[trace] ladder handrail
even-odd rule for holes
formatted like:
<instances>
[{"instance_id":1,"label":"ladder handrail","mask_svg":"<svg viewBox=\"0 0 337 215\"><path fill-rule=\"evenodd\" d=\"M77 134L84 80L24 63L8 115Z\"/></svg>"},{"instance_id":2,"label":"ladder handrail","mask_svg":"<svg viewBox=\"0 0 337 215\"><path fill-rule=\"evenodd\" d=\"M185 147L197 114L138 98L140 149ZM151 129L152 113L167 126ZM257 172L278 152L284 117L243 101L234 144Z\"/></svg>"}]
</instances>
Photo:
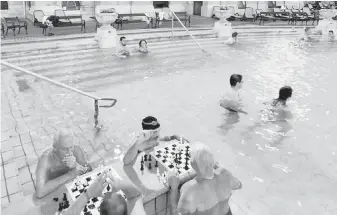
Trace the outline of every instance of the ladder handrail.
<instances>
[{"instance_id":1,"label":"ladder handrail","mask_svg":"<svg viewBox=\"0 0 337 215\"><path fill-rule=\"evenodd\" d=\"M172 11L171 12L176 18L182 26L192 38L194 41L202 51L206 52L201 46L199 43L189 31L186 27L181 21L176 14ZM175 17L172 17L172 23L174 18ZM173 33L173 27L172 29L172 35Z\"/></svg>"},{"instance_id":2,"label":"ladder handrail","mask_svg":"<svg viewBox=\"0 0 337 215\"><path fill-rule=\"evenodd\" d=\"M1 60L1 64L3 65L30 75L41 79L50 83L69 90L80 94L84 96L86 96L95 100L95 117L94 115L95 121L95 128L97 128L98 120L97 121L98 115L98 107L103 107L107 108L112 107L116 104L117 100L112 98L102 98L85 92L75 88L62 83L56 81L41 75L35 73L20 67L14 65L5 61ZM110 105L106 105L98 106L98 100L108 101L112 101L112 104Z\"/></svg>"}]
</instances>

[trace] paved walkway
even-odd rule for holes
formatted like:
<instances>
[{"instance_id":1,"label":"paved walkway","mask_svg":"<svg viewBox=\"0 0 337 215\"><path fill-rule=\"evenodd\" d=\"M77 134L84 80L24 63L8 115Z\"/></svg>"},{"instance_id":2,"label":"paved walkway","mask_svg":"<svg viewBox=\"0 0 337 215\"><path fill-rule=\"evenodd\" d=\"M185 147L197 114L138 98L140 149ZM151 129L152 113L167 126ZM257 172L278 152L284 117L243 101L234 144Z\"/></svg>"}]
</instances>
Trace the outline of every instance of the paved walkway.
<instances>
[{"instance_id":1,"label":"paved walkway","mask_svg":"<svg viewBox=\"0 0 337 215\"><path fill-rule=\"evenodd\" d=\"M42 30L40 27L32 25L30 21L28 24L28 33L27 35L23 29L21 33L14 36L11 30L9 30L8 34L5 39L7 38L12 39L12 38L35 37L46 37L42 34ZM191 27L213 27L217 19L206 17L196 16L192 16L191 23ZM72 27L57 27L53 29L53 33L56 35L82 34L80 26L74 26ZM123 30L146 29L148 28L146 22L142 23L132 23L123 25ZM232 22L231 20L232 26L237 26L254 25L259 26L259 21L254 22L250 21L241 21L237 20ZM92 33L96 32L96 26L95 22L91 21L86 21L86 33ZM289 26L287 21L267 21L264 26ZM163 22L159 28L171 28L171 22ZM174 26L177 27L181 27L179 23L175 21Z\"/></svg>"}]
</instances>

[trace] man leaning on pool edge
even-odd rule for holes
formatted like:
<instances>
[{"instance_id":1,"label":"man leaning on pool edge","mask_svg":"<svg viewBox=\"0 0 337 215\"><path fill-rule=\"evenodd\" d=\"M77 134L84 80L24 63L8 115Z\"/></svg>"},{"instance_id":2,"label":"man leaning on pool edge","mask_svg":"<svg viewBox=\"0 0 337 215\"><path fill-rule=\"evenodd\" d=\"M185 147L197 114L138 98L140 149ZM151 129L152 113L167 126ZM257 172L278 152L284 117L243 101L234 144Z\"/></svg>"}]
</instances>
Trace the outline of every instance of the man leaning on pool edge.
<instances>
[{"instance_id":1,"label":"man leaning on pool edge","mask_svg":"<svg viewBox=\"0 0 337 215\"><path fill-rule=\"evenodd\" d=\"M73 138L73 133L65 130L61 130L56 134L54 135L53 142L53 148L45 150L39 159L36 170L36 198L42 198L51 193L67 182L87 172L92 171L93 167L91 163L91 165L86 161L84 152L78 145L74 145Z\"/></svg>"}]
</instances>

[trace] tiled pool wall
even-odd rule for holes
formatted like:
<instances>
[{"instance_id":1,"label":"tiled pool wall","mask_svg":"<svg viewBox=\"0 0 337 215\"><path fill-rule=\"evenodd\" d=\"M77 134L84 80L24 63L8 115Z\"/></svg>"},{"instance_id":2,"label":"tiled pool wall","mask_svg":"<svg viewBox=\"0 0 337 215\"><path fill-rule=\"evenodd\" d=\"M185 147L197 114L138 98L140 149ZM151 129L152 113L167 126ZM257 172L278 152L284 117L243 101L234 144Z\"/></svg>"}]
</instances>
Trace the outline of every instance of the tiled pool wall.
<instances>
[{"instance_id":1,"label":"tiled pool wall","mask_svg":"<svg viewBox=\"0 0 337 215\"><path fill-rule=\"evenodd\" d=\"M144 208L147 215L171 215L171 206L170 195L170 191L168 191L164 193L149 201L144 204Z\"/></svg>"}]
</instances>

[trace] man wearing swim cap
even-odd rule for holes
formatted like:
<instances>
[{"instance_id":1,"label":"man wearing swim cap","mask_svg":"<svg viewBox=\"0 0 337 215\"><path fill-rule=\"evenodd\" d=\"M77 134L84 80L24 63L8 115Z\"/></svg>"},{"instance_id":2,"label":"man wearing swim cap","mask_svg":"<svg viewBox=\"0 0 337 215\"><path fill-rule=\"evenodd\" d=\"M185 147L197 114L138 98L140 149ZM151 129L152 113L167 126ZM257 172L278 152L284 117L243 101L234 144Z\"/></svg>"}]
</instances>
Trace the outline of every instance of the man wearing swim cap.
<instances>
[{"instance_id":1,"label":"man wearing swim cap","mask_svg":"<svg viewBox=\"0 0 337 215\"><path fill-rule=\"evenodd\" d=\"M143 131L138 135L136 139L126 153L123 159L124 165L128 165L132 163L137 157L138 154L144 151L148 151L153 149L155 146L159 145L159 141L170 141L175 139L179 141L181 139L180 137L176 135L163 137L164 138L159 138L160 136L160 124L156 118L152 116L148 116L142 120L142 125Z\"/></svg>"},{"instance_id":2,"label":"man wearing swim cap","mask_svg":"<svg viewBox=\"0 0 337 215\"><path fill-rule=\"evenodd\" d=\"M68 181L80 175L92 170L92 166L87 163L83 150L78 146L73 144L74 138L73 133L65 130L61 130L56 134L54 135L53 148L45 150L42 155L39 159L36 170L36 197L41 198L57 189L59 187L63 185Z\"/></svg>"}]
</instances>

